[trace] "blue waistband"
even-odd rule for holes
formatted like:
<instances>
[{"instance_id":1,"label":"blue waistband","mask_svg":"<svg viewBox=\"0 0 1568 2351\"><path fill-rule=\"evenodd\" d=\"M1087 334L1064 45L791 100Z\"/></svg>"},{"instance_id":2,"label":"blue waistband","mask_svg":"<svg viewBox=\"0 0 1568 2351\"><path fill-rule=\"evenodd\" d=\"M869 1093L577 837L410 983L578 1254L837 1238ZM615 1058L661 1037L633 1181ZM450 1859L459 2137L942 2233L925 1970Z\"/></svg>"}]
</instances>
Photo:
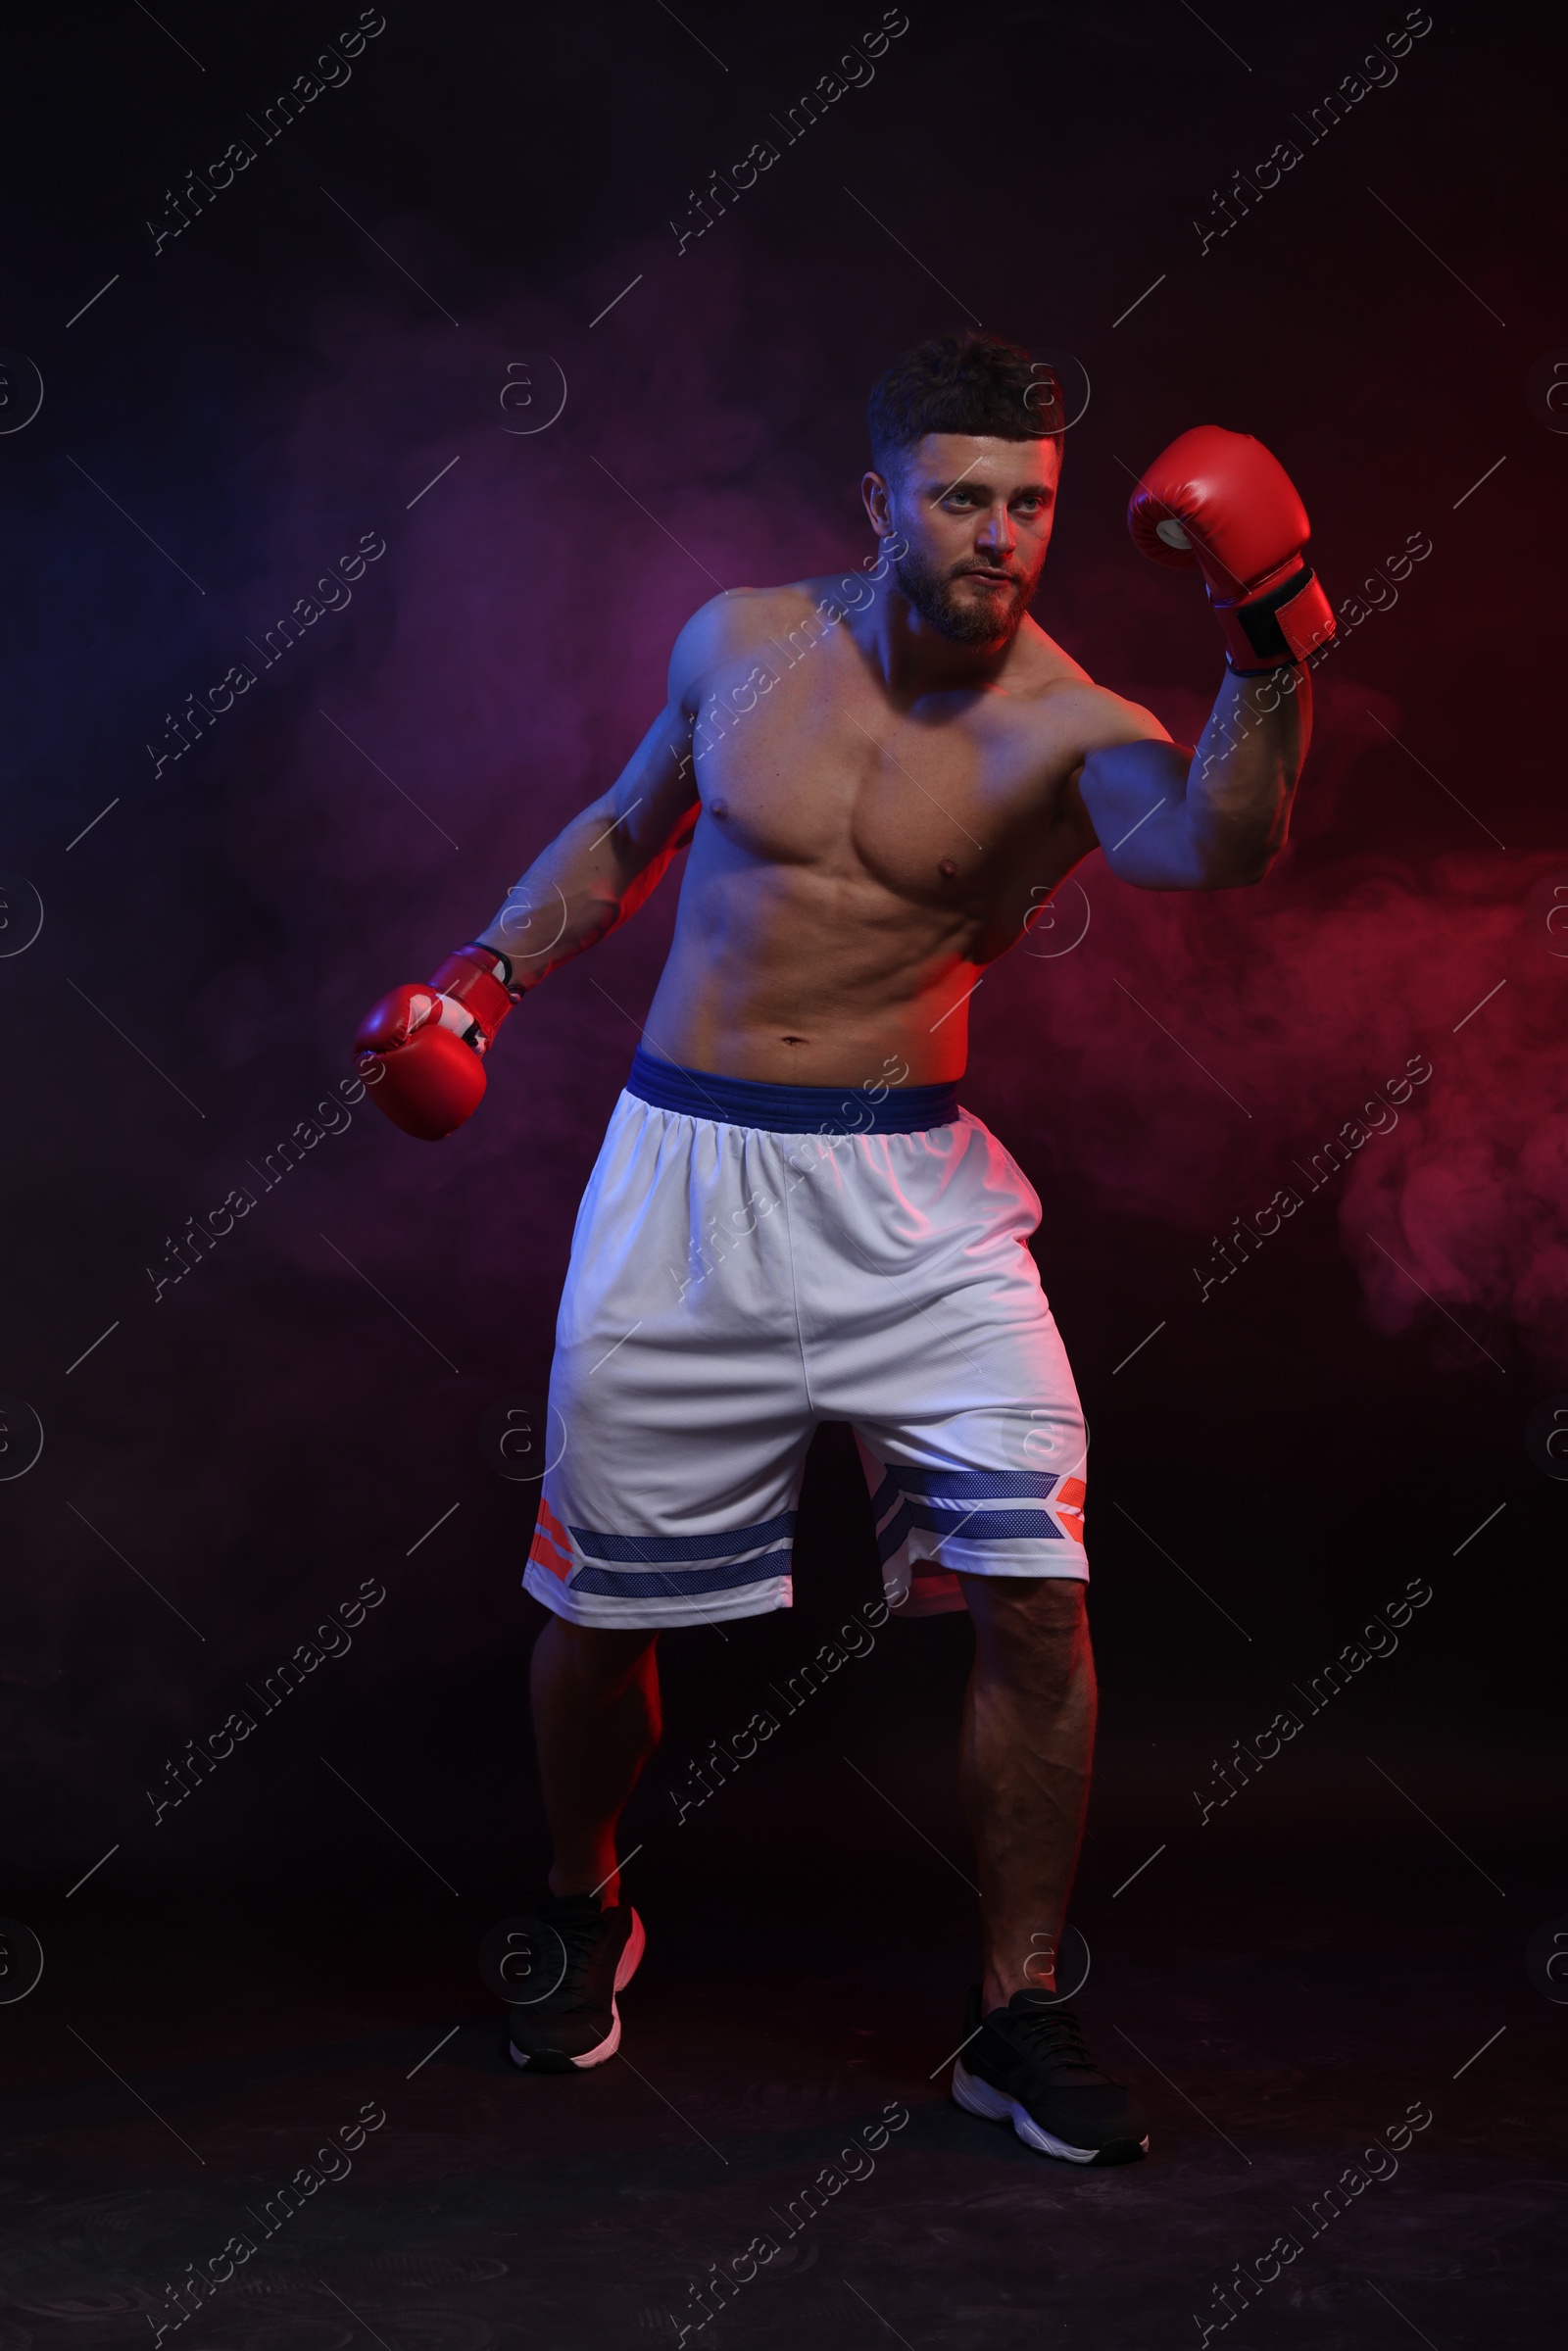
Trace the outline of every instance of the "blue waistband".
<instances>
[{"instance_id":1,"label":"blue waistband","mask_svg":"<svg viewBox=\"0 0 1568 2351\"><path fill-rule=\"evenodd\" d=\"M957 1082L882 1088L794 1086L757 1082L683 1067L650 1054L638 1046L625 1091L657 1107L721 1123L790 1134L909 1133L949 1124L958 1115Z\"/></svg>"}]
</instances>

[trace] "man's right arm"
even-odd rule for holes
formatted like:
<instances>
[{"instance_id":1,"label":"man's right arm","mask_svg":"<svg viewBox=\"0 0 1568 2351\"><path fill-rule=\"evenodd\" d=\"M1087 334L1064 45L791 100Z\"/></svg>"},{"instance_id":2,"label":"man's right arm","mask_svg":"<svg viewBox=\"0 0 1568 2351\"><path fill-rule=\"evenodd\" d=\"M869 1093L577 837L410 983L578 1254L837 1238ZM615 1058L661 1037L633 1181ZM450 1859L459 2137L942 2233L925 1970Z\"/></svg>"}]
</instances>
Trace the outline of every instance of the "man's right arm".
<instances>
[{"instance_id":1,"label":"man's right arm","mask_svg":"<svg viewBox=\"0 0 1568 2351\"><path fill-rule=\"evenodd\" d=\"M692 755L693 713L682 708L672 682L672 696L612 787L573 817L509 893L505 905L477 941L506 958L511 967L508 987L515 998L627 920L653 891L678 850L690 840L699 808Z\"/></svg>"},{"instance_id":2,"label":"man's right arm","mask_svg":"<svg viewBox=\"0 0 1568 2351\"><path fill-rule=\"evenodd\" d=\"M724 636L723 599L715 599L685 624L671 656L666 705L612 788L572 819L513 889L495 920L478 939L449 957L423 987L405 984L381 999L362 1022L354 1043L357 1065L391 1122L422 1140L441 1140L469 1117L485 1091L483 1057L503 1021L523 993L625 920L652 892L677 851L691 839L699 811L693 754L693 727L706 666Z\"/></svg>"}]
</instances>

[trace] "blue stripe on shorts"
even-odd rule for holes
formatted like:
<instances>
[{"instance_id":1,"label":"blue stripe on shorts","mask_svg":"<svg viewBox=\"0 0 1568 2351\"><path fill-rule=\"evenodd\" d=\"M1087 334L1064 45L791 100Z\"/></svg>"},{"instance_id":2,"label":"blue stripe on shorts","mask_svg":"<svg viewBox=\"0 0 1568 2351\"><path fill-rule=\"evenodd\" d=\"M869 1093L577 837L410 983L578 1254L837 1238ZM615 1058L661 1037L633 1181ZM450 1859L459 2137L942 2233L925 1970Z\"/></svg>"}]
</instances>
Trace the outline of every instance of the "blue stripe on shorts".
<instances>
[{"instance_id":1,"label":"blue stripe on shorts","mask_svg":"<svg viewBox=\"0 0 1568 2351\"><path fill-rule=\"evenodd\" d=\"M1054 1518L1045 1511L996 1510L978 1509L968 1516L956 1518L953 1512L905 1501L878 1535L879 1556L884 1563L900 1550L909 1532L917 1528L978 1543L1033 1538L1063 1542L1067 1539Z\"/></svg>"},{"instance_id":2,"label":"blue stripe on shorts","mask_svg":"<svg viewBox=\"0 0 1568 2351\"><path fill-rule=\"evenodd\" d=\"M608 1562L645 1564L679 1563L732 1558L738 1553L794 1536L797 1514L793 1510L757 1525L703 1535L669 1537L624 1535L571 1526L570 1533L586 1556Z\"/></svg>"},{"instance_id":3,"label":"blue stripe on shorts","mask_svg":"<svg viewBox=\"0 0 1568 2351\"><path fill-rule=\"evenodd\" d=\"M923 1469L889 1468L872 1501L873 1518L879 1519L901 1494L931 1501L967 1502L1010 1498L1048 1499L1061 1480L1058 1472L965 1471L954 1472Z\"/></svg>"},{"instance_id":4,"label":"blue stripe on shorts","mask_svg":"<svg viewBox=\"0 0 1568 2351\"><path fill-rule=\"evenodd\" d=\"M726 1592L771 1579L784 1573L792 1553L789 1543L763 1553L710 1567L667 1568L638 1572L598 1567L583 1567L568 1579L567 1590L615 1597L655 1597Z\"/></svg>"}]
</instances>

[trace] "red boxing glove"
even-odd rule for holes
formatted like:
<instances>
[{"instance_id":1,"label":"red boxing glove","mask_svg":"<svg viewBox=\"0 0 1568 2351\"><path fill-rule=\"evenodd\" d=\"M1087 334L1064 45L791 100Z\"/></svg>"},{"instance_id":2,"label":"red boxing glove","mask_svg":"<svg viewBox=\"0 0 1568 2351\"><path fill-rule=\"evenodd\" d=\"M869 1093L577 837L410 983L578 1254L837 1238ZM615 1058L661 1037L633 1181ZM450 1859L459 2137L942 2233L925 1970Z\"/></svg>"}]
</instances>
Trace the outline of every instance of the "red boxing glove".
<instances>
[{"instance_id":1,"label":"red boxing glove","mask_svg":"<svg viewBox=\"0 0 1568 2351\"><path fill-rule=\"evenodd\" d=\"M474 943L450 955L424 987L403 984L381 999L362 1022L354 1040L355 1060L380 1109L403 1131L421 1140L441 1140L470 1117L486 1088L482 1057L515 1001L509 989L513 968L506 955Z\"/></svg>"},{"instance_id":2,"label":"red boxing glove","mask_svg":"<svg viewBox=\"0 0 1568 2351\"><path fill-rule=\"evenodd\" d=\"M1128 505L1128 525L1135 544L1153 560L1180 568L1200 567L1226 642L1228 666L1240 675L1262 674L1301 661L1333 637L1337 625L1326 596L1303 553L1311 531L1300 497L1278 461L1255 438L1207 424L1181 434L1144 473Z\"/></svg>"}]
</instances>

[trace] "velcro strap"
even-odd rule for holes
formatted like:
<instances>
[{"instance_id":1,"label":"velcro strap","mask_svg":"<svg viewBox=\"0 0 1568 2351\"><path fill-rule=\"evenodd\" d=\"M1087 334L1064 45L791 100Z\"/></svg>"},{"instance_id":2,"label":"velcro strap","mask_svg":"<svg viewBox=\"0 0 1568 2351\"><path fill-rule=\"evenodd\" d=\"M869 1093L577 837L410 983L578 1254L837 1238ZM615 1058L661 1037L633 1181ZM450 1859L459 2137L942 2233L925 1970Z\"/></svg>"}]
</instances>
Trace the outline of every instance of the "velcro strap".
<instances>
[{"instance_id":1,"label":"velcro strap","mask_svg":"<svg viewBox=\"0 0 1568 2351\"><path fill-rule=\"evenodd\" d=\"M1280 607L1276 618L1298 662L1333 637L1337 627L1336 618L1320 583L1310 569L1298 594Z\"/></svg>"},{"instance_id":2,"label":"velcro strap","mask_svg":"<svg viewBox=\"0 0 1568 2351\"><path fill-rule=\"evenodd\" d=\"M493 951L472 944L448 956L428 984L450 1004L466 1008L466 1023L477 1021L487 1040L493 1037L514 1003L505 983L512 973L509 959ZM443 1013L443 1026L454 1027L454 1021Z\"/></svg>"},{"instance_id":3,"label":"velcro strap","mask_svg":"<svg viewBox=\"0 0 1568 2351\"><path fill-rule=\"evenodd\" d=\"M1300 661L1335 634L1336 622L1328 600L1310 565L1304 563L1284 581L1261 598L1213 607L1225 636L1228 664L1237 675L1262 674Z\"/></svg>"}]
</instances>

